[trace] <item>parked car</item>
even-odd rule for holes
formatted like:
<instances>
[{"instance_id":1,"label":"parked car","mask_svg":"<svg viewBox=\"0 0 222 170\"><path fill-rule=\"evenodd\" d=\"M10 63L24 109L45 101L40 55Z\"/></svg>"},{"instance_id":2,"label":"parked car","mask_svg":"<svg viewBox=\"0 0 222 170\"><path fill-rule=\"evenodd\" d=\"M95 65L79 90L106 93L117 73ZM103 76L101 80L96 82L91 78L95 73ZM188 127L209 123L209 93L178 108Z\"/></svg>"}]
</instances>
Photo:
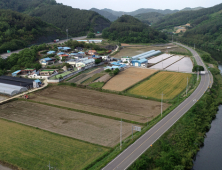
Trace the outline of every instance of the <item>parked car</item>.
<instances>
[{"instance_id":1,"label":"parked car","mask_svg":"<svg viewBox=\"0 0 222 170\"><path fill-rule=\"evenodd\" d=\"M55 43L59 42L59 39L55 39L57 40L54 40L54 44Z\"/></svg>"}]
</instances>

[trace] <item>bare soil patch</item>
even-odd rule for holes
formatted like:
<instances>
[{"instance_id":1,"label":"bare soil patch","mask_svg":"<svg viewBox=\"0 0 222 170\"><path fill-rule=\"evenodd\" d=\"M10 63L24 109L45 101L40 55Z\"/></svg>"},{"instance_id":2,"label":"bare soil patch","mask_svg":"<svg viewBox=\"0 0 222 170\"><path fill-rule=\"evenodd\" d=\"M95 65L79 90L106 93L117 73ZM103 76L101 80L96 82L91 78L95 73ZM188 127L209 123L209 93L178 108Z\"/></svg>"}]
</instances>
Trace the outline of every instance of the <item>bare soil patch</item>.
<instances>
[{"instance_id":1,"label":"bare soil patch","mask_svg":"<svg viewBox=\"0 0 222 170\"><path fill-rule=\"evenodd\" d=\"M0 117L32 126L47 130L56 133L71 137L100 145L112 147L116 145L119 141L119 132L120 122L115 120L100 117L86 114L67 110L35 103L28 102L24 101L16 101L14 102L8 103L0 106L1 111L0 113ZM130 135L131 133L132 124L126 123L124 122L122 125L123 139Z\"/></svg>"},{"instance_id":2,"label":"bare soil patch","mask_svg":"<svg viewBox=\"0 0 222 170\"><path fill-rule=\"evenodd\" d=\"M128 114L123 112L110 110L111 109L106 109L99 107L87 105L80 104L72 102L62 101L57 99L49 98L41 96L34 95L34 97L32 94L31 99L32 100L38 102L46 103L69 108L85 111L102 115L104 115L119 118L121 119L122 118L127 120L134 121L138 122L143 123L147 122L147 117L145 117L141 115L136 115ZM154 115L150 115L152 116L148 119L151 121Z\"/></svg>"},{"instance_id":3,"label":"bare soil patch","mask_svg":"<svg viewBox=\"0 0 222 170\"><path fill-rule=\"evenodd\" d=\"M112 77L108 74L107 74L103 76L94 82L106 82Z\"/></svg>"},{"instance_id":4,"label":"bare soil patch","mask_svg":"<svg viewBox=\"0 0 222 170\"><path fill-rule=\"evenodd\" d=\"M69 102L79 104L86 106L90 106L109 110L117 112L128 113L128 114L137 115L148 117L153 117L153 118L160 114L160 102L153 101L124 96L113 94L95 91L96 90L91 90L78 88L67 86L52 86L48 88L35 93L36 95L43 96L49 98L61 100L67 102ZM164 110L169 107L169 104L164 104ZM83 107L82 109L79 110L83 110Z\"/></svg>"},{"instance_id":5,"label":"bare soil patch","mask_svg":"<svg viewBox=\"0 0 222 170\"><path fill-rule=\"evenodd\" d=\"M123 47L117 54L112 57L116 58L120 58L124 56L128 56L131 57L148 51L153 50L160 50L162 52L171 52L169 51L178 52L186 53L189 52L185 49L179 46L177 46L173 44L169 43L171 44L167 44L152 46L141 45L137 45L123 44L124 47ZM167 49L167 47L172 47L169 49Z\"/></svg>"},{"instance_id":6,"label":"bare soil patch","mask_svg":"<svg viewBox=\"0 0 222 170\"><path fill-rule=\"evenodd\" d=\"M105 89L113 91L122 91L128 88L138 82L142 80L156 72L158 70L151 69L147 69L131 67L127 69L119 73L119 74L115 76L106 83L103 87L103 89Z\"/></svg>"}]
</instances>

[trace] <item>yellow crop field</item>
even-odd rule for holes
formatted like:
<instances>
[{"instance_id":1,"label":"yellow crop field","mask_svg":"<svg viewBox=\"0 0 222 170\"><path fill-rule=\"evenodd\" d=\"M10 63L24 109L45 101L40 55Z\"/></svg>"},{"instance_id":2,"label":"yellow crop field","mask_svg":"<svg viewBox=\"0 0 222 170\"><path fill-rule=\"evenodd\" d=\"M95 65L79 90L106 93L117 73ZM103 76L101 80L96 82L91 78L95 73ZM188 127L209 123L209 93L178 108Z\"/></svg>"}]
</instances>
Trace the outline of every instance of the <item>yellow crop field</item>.
<instances>
[{"instance_id":1,"label":"yellow crop field","mask_svg":"<svg viewBox=\"0 0 222 170\"><path fill-rule=\"evenodd\" d=\"M162 93L164 94L163 98L166 99L172 99L180 93L186 88L187 82L187 76L188 78L188 82L191 77L193 75L184 73L168 72L159 72L148 80L147 80L136 86L128 91L128 93L136 95L138 95L155 98L160 99L161 99L161 95Z\"/></svg>"}]
</instances>

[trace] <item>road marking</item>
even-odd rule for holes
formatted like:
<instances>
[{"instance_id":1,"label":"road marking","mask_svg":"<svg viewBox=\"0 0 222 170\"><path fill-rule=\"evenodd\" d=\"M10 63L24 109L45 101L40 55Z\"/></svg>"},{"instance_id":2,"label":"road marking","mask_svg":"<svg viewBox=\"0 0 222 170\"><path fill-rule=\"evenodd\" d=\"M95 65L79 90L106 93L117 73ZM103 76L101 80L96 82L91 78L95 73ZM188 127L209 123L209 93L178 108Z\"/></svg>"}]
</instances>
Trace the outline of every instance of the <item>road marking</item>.
<instances>
[{"instance_id":1,"label":"road marking","mask_svg":"<svg viewBox=\"0 0 222 170\"><path fill-rule=\"evenodd\" d=\"M189 101L191 102L189 102L179 111L172 117L163 125L156 131L148 138L139 146L129 155L119 164L112 170L115 170L117 166L118 168L119 166L120 165L127 159L136 151L146 142L155 134L164 126L170 121L177 115L178 115L179 112L184 109L187 105L191 103L192 100ZM206 82L206 78L205 78L203 86L201 88L195 97L196 98L202 90L203 89ZM173 126L172 124L170 127ZM188 111L190 109L189 107ZM185 111L184 115L186 113Z\"/></svg>"}]
</instances>

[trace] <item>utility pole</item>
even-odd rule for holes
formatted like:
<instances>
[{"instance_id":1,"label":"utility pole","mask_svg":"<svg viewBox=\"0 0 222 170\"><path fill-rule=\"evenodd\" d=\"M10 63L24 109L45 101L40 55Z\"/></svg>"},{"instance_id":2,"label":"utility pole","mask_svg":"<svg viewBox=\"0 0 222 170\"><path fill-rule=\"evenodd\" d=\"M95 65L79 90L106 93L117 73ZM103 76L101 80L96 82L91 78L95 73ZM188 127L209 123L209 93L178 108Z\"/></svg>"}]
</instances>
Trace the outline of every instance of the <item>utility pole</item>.
<instances>
[{"instance_id":1,"label":"utility pole","mask_svg":"<svg viewBox=\"0 0 222 170\"><path fill-rule=\"evenodd\" d=\"M162 110L163 102L163 95L164 95L162 91L161 103L161 118L162 116L162 112L163 108Z\"/></svg>"},{"instance_id":2,"label":"utility pole","mask_svg":"<svg viewBox=\"0 0 222 170\"><path fill-rule=\"evenodd\" d=\"M186 95L187 97L188 87L188 76L187 79L187 86L186 91Z\"/></svg>"},{"instance_id":3,"label":"utility pole","mask_svg":"<svg viewBox=\"0 0 222 170\"><path fill-rule=\"evenodd\" d=\"M199 79L199 66L197 69L197 82Z\"/></svg>"},{"instance_id":4,"label":"utility pole","mask_svg":"<svg viewBox=\"0 0 222 170\"><path fill-rule=\"evenodd\" d=\"M194 51L195 49L195 43L194 45Z\"/></svg>"},{"instance_id":5,"label":"utility pole","mask_svg":"<svg viewBox=\"0 0 222 170\"><path fill-rule=\"evenodd\" d=\"M122 148L122 120L121 118L120 129L120 151Z\"/></svg>"},{"instance_id":6,"label":"utility pole","mask_svg":"<svg viewBox=\"0 0 222 170\"><path fill-rule=\"evenodd\" d=\"M132 126L132 141L133 139L133 124Z\"/></svg>"},{"instance_id":7,"label":"utility pole","mask_svg":"<svg viewBox=\"0 0 222 170\"><path fill-rule=\"evenodd\" d=\"M173 34L172 36L172 43L173 41Z\"/></svg>"}]
</instances>

